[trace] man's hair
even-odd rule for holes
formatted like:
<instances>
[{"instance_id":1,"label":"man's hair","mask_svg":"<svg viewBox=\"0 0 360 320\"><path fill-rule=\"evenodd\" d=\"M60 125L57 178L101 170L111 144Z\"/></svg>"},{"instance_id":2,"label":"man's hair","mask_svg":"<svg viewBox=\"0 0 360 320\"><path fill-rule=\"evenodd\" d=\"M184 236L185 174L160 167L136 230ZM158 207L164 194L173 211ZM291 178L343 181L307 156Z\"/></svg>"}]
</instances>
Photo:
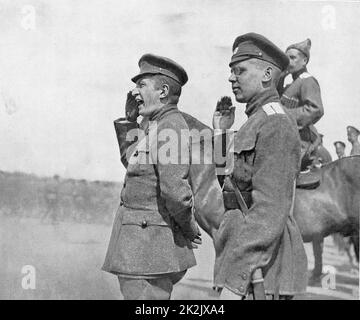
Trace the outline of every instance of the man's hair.
<instances>
[{"instance_id":1,"label":"man's hair","mask_svg":"<svg viewBox=\"0 0 360 320\"><path fill-rule=\"evenodd\" d=\"M248 61L257 67L256 68L260 70L264 70L268 67L271 67L272 69L272 84L276 87L280 77L281 72L280 68L269 62L262 60L253 58Z\"/></svg>"},{"instance_id":2,"label":"man's hair","mask_svg":"<svg viewBox=\"0 0 360 320\"><path fill-rule=\"evenodd\" d=\"M176 81L169 77L162 75L158 74L160 75L154 75L153 78L155 82L155 89L160 89L165 84L169 86L169 93L167 98L170 103L178 103L181 92L182 89L180 84Z\"/></svg>"}]
</instances>

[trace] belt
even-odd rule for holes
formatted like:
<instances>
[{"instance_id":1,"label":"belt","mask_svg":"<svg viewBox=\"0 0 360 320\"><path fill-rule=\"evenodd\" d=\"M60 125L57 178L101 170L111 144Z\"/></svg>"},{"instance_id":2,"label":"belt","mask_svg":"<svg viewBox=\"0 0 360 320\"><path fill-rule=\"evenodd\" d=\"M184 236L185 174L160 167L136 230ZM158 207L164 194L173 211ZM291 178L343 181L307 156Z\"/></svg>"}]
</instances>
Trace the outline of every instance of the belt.
<instances>
[{"instance_id":1,"label":"belt","mask_svg":"<svg viewBox=\"0 0 360 320\"><path fill-rule=\"evenodd\" d=\"M234 191L223 191L223 196L225 208L228 210L235 209L240 209L236 196ZM252 204L252 201L251 192L241 191L241 193L245 201L248 208L250 208Z\"/></svg>"}]
</instances>

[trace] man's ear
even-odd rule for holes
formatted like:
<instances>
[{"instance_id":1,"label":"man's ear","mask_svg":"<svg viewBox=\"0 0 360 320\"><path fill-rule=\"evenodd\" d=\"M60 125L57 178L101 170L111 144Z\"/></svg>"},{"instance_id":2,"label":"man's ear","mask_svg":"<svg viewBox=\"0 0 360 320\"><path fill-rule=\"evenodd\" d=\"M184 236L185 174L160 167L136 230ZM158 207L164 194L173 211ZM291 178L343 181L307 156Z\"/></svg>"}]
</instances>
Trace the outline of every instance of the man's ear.
<instances>
[{"instance_id":1,"label":"man's ear","mask_svg":"<svg viewBox=\"0 0 360 320\"><path fill-rule=\"evenodd\" d=\"M262 81L266 83L271 83L271 82L273 75L273 68L270 66L266 67L266 68L264 72Z\"/></svg>"},{"instance_id":2,"label":"man's ear","mask_svg":"<svg viewBox=\"0 0 360 320\"><path fill-rule=\"evenodd\" d=\"M167 84L163 84L161 90L160 94L160 98L167 98L169 94L169 85Z\"/></svg>"}]
</instances>

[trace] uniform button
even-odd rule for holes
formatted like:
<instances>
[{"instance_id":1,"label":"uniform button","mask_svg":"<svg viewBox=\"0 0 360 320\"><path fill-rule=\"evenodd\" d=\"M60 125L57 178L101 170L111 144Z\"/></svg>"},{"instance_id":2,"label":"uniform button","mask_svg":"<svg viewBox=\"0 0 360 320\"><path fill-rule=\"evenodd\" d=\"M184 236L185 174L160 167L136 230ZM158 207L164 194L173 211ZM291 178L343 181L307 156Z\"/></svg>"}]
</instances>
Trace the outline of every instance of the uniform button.
<instances>
[{"instance_id":1,"label":"uniform button","mask_svg":"<svg viewBox=\"0 0 360 320\"><path fill-rule=\"evenodd\" d=\"M240 292L244 292L244 287L242 286L240 286L239 289Z\"/></svg>"},{"instance_id":2,"label":"uniform button","mask_svg":"<svg viewBox=\"0 0 360 320\"><path fill-rule=\"evenodd\" d=\"M147 226L148 225L146 220L143 220L141 224L142 229L143 228L146 228Z\"/></svg>"},{"instance_id":3,"label":"uniform button","mask_svg":"<svg viewBox=\"0 0 360 320\"><path fill-rule=\"evenodd\" d=\"M241 276L243 280L247 280L247 274L246 273L242 273L242 276Z\"/></svg>"}]
</instances>

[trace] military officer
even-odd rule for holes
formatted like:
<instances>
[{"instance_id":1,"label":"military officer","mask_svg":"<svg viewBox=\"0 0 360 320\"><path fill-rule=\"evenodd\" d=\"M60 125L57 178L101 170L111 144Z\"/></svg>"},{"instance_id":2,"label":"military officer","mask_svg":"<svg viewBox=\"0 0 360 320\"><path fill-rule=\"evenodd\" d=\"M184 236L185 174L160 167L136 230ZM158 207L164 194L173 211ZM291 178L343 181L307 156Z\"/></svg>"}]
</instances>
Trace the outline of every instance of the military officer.
<instances>
[{"instance_id":1,"label":"military officer","mask_svg":"<svg viewBox=\"0 0 360 320\"><path fill-rule=\"evenodd\" d=\"M358 137L360 133L360 131L356 128L352 126L347 126L347 132L348 140L352 145L352 149L350 153L350 156L356 155L360 155L360 144L358 140Z\"/></svg>"},{"instance_id":2,"label":"military officer","mask_svg":"<svg viewBox=\"0 0 360 320\"><path fill-rule=\"evenodd\" d=\"M273 43L261 35L254 33L249 33L237 37L233 45L233 54L230 62L231 74L229 79L237 102L246 103L245 113L248 118L246 122L235 134L232 152L228 157L233 157L233 170L228 171L224 179L224 199L227 210L220 226L215 240L216 254L214 273L214 285L224 294L231 292L245 298L252 298L254 285L250 285L256 272L261 269L264 279L264 286L267 299L281 298L285 299L304 292L306 288L307 260L300 232L292 214L294 195L294 183L299 170L300 158L300 141L295 119L280 103L276 85L281 71L287 68L289 61L286 55ZM213 121L213 123L227 124L215 129L228 129L234 120L231 112L226 116L233 121Z\"/></svg>"},{"instance_id":3,"label":"military officer","mask_svg":"<svg viewBox=\"0 0 360 320\"><path fill-rule=\"evenodd\" d=\"M283 76L291 74L293 81L291 84L279 89L281 96L281 102L296 119L301 139L302 161L302 171L309 165L309 158L316 148L314 144L317 138L317 132L314 126L324 114L319 83L307 70L307 65L309 61L310 57L311 39L306 39L305 41L291 45L287 48L286 53L290 61L289 65Z\"/></svg>"},{"instance_id":4,"label":"military officer","mask_svg":"<svg viewBox=\"0 0 360 320\"><path fill-rule=\"evenodd\" d=\"M345 150L346 146L344 142L340 141L336 141L335 143L334 141L334 144L337 156L338 156L338 159L340 159L346 156L345 154Z\"/></svg>"},{"instance_id":5,"label":"military officer","mask_svg":"<svg viewBox=\"0 0 360 320\"><path fill-rule=\"evenodd\" d=\"M124 185L121 194L121 203L116 215L103 269L118 276L121 291L125 299L170 299L173 285L181 279L187 270L197 264L192 249L201 243L200 232L194 217L193 206L193 194L188 180L189 162L178 157L189 154L189 144L185 141L176 145L176 152L170 152L170 158L166 157L160 152L166 149L167 138L173 133L179 138L182 130L189 130L187 125L177 106L182 87L188 80L186 71L177 63L167 58L151 54L144 54L139 61L140 73L131 79L137 86L128 96L126 118L115 120L115 126L119 143L122 161L127 169ZM145 135L137 134L138 140L132 144L129 138L134 131L141 132L139 125L136 121L138 115L144 117L141 128L145 129Z\"/></svg>"}]
</instances>

